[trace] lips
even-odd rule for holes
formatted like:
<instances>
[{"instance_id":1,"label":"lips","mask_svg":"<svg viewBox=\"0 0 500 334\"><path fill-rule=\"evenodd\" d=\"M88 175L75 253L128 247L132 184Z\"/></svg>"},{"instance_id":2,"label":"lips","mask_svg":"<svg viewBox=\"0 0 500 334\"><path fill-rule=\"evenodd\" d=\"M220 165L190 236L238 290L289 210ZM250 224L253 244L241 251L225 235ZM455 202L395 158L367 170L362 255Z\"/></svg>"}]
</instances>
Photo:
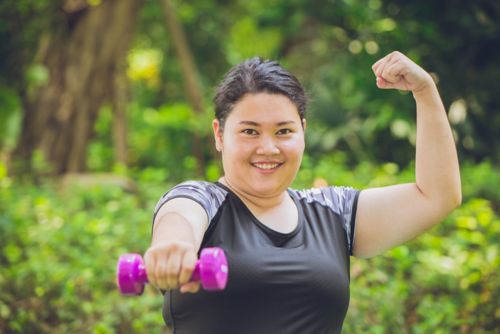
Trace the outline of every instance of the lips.
<instances>
[{"instance_id":1,"label":"lips","mask_svg":"<svg viewBox=\"0 0 500 334\"><path fill-rule=\"evenodd\" d=\"M273 170L279 167L284 163L281 162L255 162L250 164L252 165L252 166L262 170L269 170L267 171Z\"/></svg>"}]
</instances>

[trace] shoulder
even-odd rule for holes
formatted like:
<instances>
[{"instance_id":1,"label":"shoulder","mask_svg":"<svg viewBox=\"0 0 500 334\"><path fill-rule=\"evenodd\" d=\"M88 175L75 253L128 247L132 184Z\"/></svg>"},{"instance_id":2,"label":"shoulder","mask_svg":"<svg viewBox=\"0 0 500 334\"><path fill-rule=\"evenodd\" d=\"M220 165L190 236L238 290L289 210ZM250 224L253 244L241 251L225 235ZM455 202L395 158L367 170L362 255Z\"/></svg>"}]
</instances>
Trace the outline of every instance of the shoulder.
<instances>
[{"instance_id":1,"label":"shoulder","mask_svg":"<svg viewBox=\"0 0 500 334\"><path fill-rule=\"evenodd\" d=\"M165 195L182 192L188 192L190 191L202 194L209 195L223 195L227 194L227 191L221 187L217 186L217 184L212 182L204 181L190 180L181 183L171 188Z\"/></svg>"},{"instance_id":2,"label":"shoulder","mask_svg":"<svg viewBox=\"0 0 500 334\"><path fill-rule=\"evenodd\" d=\"M304 205L311 207L313 213L312 217L316 223L324 224L332 222L332 217L328 215L323 215L324 210L328 210L336 216L333 220L339 222L345 233L348 252L352 255L352 248L354 237L354 230L358 198L360 191L354 188L348 187L331 186L329 187L315 188L300 190L290 190Z\"/></svg>"},{"instance_id":3,"label":"shoulder","mask_svg":"<svg viewBox=\"0 0 500 334\"><path fill-rule=\"evenodd\" d=\"M218 209L224 201L227 195L227 191L213 182L189 180L191 181L186 181L174 186L165 193L163 195L158 202L155 209L156 213L166 202L175 198L188 198L200 204L207 212L209 217L213 217Z\"/></svg>"},{"instance_id":4,"label":"shoulder","mask_svg":"<svg viewBox=\"0 0 500 334\"><path fill-rule=\"evenodd\" d=\"M298 199L310 204L317 204L328 208L338 214L344 214L351 211L359 194L359 190L350 187L338 186L330 186L328 187L314 188L298 190L294 189L289 190L296 195Z\"/></svg>"}]
</instances>

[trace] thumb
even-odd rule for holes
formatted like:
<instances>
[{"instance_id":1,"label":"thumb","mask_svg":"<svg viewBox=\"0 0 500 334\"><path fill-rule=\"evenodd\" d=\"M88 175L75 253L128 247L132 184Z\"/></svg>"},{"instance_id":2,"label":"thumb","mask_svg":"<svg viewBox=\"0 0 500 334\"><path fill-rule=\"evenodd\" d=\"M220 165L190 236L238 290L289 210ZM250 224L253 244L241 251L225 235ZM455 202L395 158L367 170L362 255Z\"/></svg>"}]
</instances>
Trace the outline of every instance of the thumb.
<instances>
[{"instance_id":1,"label":"thumb","mask_svg":"<svg viewBox=\"0 0 500 334\"><path fill-rule=\"evenodd\" d=\"M187 293L185 292L196 293L200 288L200 282L188 282L188 283L181 285L180 290L181 293Z\"/></svg>"}]
</instances>

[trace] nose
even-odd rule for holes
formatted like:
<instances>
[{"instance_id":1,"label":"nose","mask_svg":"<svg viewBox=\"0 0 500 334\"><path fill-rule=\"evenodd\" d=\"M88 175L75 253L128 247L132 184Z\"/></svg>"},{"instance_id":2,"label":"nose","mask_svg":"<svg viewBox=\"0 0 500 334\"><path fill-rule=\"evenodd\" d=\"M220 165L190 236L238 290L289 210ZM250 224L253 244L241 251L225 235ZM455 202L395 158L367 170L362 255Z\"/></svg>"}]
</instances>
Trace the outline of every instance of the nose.
<instances>
[{"instance_id":1,"label":"nose","mask_svg":"<svg viewBox=\"0 0 500 334\"><path fill-rule=\"evenodd\" d=\"M259 141L259 145L256 152L259 155L276 155L280 153L280 151L273 138L267 136L263 136Z\"/></svg>"}]
</instances>

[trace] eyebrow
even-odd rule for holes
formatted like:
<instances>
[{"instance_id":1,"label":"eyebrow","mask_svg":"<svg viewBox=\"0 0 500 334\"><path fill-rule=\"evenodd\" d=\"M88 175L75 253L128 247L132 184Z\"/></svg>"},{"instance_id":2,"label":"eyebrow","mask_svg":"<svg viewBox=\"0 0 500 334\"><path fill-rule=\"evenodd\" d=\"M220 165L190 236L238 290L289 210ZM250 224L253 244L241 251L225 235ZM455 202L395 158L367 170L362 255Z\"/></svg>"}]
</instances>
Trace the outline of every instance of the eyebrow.
<instances>
[{"instance_id":1,"label":"eyebrow","mask_svg":"<svg viewBox=\"0 0 500 334\"><path fill-rule=\"evenodd\" d=\"M242 121L241 121L237 124L247 125L256 126L260 126L260 124L256 122L252 121L244 120ZM275 124L278 126L282 126L291 124L295 124L297 122L290 120L286 121L282 121Z\"/></svg>"}]
</instances>

